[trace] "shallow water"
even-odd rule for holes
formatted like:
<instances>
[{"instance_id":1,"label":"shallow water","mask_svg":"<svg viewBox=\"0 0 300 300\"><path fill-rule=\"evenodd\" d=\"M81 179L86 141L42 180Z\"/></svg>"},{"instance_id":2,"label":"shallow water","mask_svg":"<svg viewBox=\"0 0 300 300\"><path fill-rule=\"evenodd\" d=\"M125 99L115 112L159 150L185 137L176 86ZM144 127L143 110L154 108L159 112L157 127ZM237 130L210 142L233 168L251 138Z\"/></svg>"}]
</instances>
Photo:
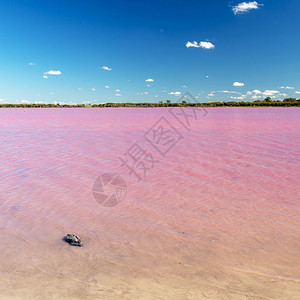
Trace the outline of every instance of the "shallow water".
<instances>
[{"instance_id":1,"label":"shallow water","mask_svg":"<svg viewBox=\"0 0 300 300\"><path fill-rule=\"evenodd\" d=\"M167 108L141 109L137 108L103 109L4 109L0 110L0 199L0 238L0 297L19 299L61 299L65 298L104 299L300 299L300 218L299 185L300 120L299 108L213 108L197 111L196 120L191 109L184 109L189 115L189 127L182 115L175 118ZM118 198L119 204L108 201L101 206L104 195L93 197L93 187L97 177L107 173L116 173L122 177L127 187L126 197ZM61 240L66 233L77 233L83 240L84 248L71 247ZM136 148L134 159L143 152L144 158L132 174L120 159L131 161L136 141L140 148ZM106 185L103 190L107 196L114 192L114 187ZM157 131L150 130L156 124ZM175 108L173 114L181 112Z\"/></svg>"}]
</instances>

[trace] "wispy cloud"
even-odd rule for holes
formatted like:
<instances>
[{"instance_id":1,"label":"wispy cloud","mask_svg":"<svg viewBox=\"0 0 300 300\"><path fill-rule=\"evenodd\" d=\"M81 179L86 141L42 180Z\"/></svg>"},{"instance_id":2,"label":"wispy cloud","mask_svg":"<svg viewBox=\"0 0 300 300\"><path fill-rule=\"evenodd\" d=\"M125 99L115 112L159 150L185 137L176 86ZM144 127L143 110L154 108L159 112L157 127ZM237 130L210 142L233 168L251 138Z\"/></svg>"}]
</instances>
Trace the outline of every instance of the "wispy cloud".
<instances>
[{"instance_id":1,"label":"wispy cloud","mask_svg":"<svg viewBox=\"0 0 300 300\"><path fill-rule=\"evenodd\" d=\"M29 65L31 66L35 66L38 65L34 62L29 62Z\"/></svg>"},{"instance_id":2,"label":"wispy cloud","mask_svg":"<svg viewBox=\"0 0 300 300\"><path fill-rule=\"evenodd\" d=\"M235 82L234 81L233 86L238 87L242 87L246 84L239 82Z\"/></svg>"},{"instance_id":3,"label":"wispy cloud","mask_svg":"<svg viewBox=\"0 0 300 300\"><path fill-rule=\"evenodd\" d=\"M168 94L177 96L181 95L181 92L171 92Z\"/></svg>"},{"instance_id":4,"label":"wispy cloud","mask_svg":"<svg viewBox=\"0 0 300 300\"><path fill-rule=\"evenodd\" d=\"M297 91L294 93L299 94L300 94L300 91Z\"/></svg>"},{"instance_id":5,"label":"wispy cloud","mask_svg":"<svg viewBox=\"0 0 300 300\"><path fill-rule=\"evenodd\" d=\"M45 79L48 79L48 76L47 75L43 75L44 80Z\"/></svg>"},{"instance_id":6,"label":"wispy cloud","mask_svg":"<svg viewBox=\"0 0 300 300\"><path fill-rule=\"evenodd\" d=\"M294 87L286 86L282 86L279 88L283 89L287 89L292 90L294 89Z\"/></svg>"},{"instance_id":7,"label":"wispy cloud","mask_svg":"<svg viewBox=\"0 0 300 300\"><path fill-rule=\"evenodd\" d=\"M279 91L275 90L265 90L262 94L262 95L267 96L273 96L279 93Z\"/></svg>"},{"instance_id":8,"label":"wispy cloud","mask_svg":"<svg viewBox=\"0 0 300 300\"><path fill-rule=\"evenodd\" d=\"M215 47L215 45L210 42L205 42L203 41L199 42L199 45L196 41L192 42L188 41L186 44L187 49L188 48L192 47L197 48L210 49L214 49Z\"/></svg>"},{"instance_id":9,"label":"wispy cloud","mask_svg":"<svg viewBox=\"0 0 300 300\"><path fill-rule=\"evenodd\" d=\"M106 85L105 88L110 88L110 86Z\"/></svg>"},{"instance_id":10,"label":"wispy cloud","mask_svg":"<svg viewBox=\"0 0 300 300\"><path fill-rule=\"evenodd\" d=\"M154 79L149 78L149 79L144 80L147 82L154 82Z\"/></svg>"},{"instance_id":11,"label":"wispy cloud","mask_svg":"<svg viewBox=\"0 0 300 300\"><path fill-rule=\"evenodd\" d=\"M91 88L92 91L96 91L96 89L95 88Z\"/></svg>"},{"instance_id":12,"label":"wispy cloud","mask_svg":"<svg viewBox=\"0 0 300 300\"><path fill-rule=\"evenodd\" d=\"M115 96L118 96L119 97L123 95L119 94L115 94Z\"/></svg>"},{"instance_id":13,"label":"wispy cloud","mask_svg":"<svg viewBox=\"0 0 300 300\"><path fill-rule=\"evenodd\" d=\"M259 9L260 6L263 6L263 4L259 4L258 2L254 1L250 2L244 2L237 4L238 5L232 7L232 10L236 16L238 14L243 14L249 12L251 10L255 9Z\"/></svg>"},{"instance_id":14,"label":"wispy cloud","mask_svg":"<svg viewBox=\"0 0 300 300\"><path fill-rule=\"evenodd\" d=\"M49 71L44 73L44 75L61 75L62 74L61 71L57 70L58 71L53 70L49 70Z\"/></svg>"},{"instance_id":15,"label":"wispy cloud","mask_svg":"<svg viewBox=\"0 0 300 300\"><path fill-rule=\"evenodd\" d=\"M237 97L232 96L229 98L236 100L242 100L246 98L245 95L244 95Z\"/></svg>"},{"instance_id":16,"label":"wispy cloud","mask_svg":"<svg viewBox=\"0 0 300 300\"><path fill-rule=\"evenodd\" d=\"M108 71L112 71L112 68L111 68L107 66L102 66L102 69Z\"/></svg>"}]
</instances>

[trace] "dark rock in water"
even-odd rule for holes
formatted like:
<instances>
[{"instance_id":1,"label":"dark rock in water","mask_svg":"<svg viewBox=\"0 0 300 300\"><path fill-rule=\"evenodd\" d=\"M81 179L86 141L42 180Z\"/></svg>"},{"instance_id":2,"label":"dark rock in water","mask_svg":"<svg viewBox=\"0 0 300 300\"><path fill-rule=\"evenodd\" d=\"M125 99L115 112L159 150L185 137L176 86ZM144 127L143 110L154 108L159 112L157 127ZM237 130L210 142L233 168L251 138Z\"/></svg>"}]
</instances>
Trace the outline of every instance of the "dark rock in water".
<instances>
[{"instance_id":1,"label":"dark rock in water","mask_svg":"<svg viewBox=\"0 0 300 300\"><path fill-rule=\"evenodd\" d=\"M79 246L82 247L83 245L79 236L72 234L67 234L64 239L67 242L71 245L75 246Z\"/></svg>"}]
</instances>

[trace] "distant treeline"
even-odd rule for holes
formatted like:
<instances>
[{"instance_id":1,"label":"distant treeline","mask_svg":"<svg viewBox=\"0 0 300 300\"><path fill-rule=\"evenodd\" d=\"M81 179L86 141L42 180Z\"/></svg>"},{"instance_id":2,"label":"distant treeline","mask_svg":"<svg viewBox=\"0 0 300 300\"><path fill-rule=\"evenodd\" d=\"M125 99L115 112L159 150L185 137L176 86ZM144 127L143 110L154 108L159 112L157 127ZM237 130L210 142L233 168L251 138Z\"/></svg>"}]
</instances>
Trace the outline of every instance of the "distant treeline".
<instances>
[{"instance_id":1,"label":"distant treeline","mask_svg":"<svg viewBox=\"0 0 300 300\"><path fill-rule=\"evenodd\" d=\"M169 99L165 102L160 101L159 103L129 103L115 103L93 104L36 104L27 103L21 104L7 104L9 103L0 104L0 108L64 108L64 107L68 108L79 107L77 108L92 107L253 107L262 106L283 107L300 106L300 99L292 98L287 98L282 101L276 100L272 100L269 97L264 100L259 100L251 102L243 102L245 101L237 102L220 102L198 103L190 103L185 101L179 102L181 103L176 102L172 103Z\"/></svg>"}]
</instances>

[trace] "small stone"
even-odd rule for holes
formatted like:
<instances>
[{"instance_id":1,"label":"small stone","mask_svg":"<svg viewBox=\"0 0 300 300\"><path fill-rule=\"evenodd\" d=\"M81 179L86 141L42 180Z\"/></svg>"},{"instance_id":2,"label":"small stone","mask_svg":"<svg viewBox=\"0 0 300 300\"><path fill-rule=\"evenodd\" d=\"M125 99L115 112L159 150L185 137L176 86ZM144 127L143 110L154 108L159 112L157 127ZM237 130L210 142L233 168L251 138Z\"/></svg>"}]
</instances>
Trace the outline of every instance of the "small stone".
<instances>
[{"instance_id":1,"label":"small stone","mask_svg":"<svg viewBox=\"0 0 300 300\"><path fill-rule=\"evenodd\" d=\"M67 234L64 239L66 239L64 240L70 244L70 245L74 246L78 246L82 247L83 245L79 236L72 234Z\"/></svg>"}]
</instances>

